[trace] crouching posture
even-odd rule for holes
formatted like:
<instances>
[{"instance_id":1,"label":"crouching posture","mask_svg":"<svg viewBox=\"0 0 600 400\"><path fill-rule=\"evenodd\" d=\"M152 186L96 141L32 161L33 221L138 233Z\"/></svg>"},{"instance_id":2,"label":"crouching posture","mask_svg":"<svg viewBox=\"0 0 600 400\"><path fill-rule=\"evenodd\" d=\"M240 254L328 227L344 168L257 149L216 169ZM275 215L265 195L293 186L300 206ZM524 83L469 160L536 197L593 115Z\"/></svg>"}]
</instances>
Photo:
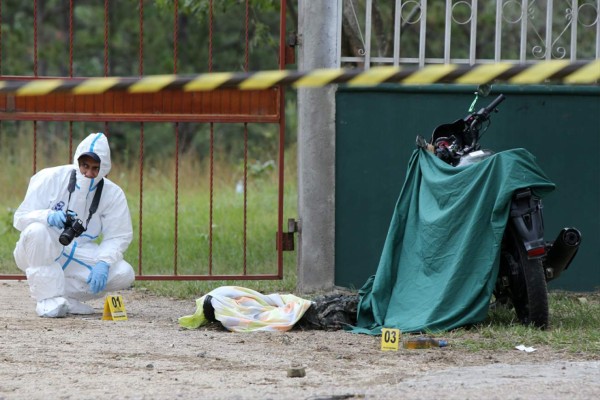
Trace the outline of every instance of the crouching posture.
<instances>
[{"instance_id":1,"label":"crouching posture","mask_svg":"<svg viewBox=\"0 0 600 400\"><path fill-rule=\"evenodd\" d=\"M95 310L83 301L101 297L104 291L114 291L130 287L136 277L130 264L123 260L123 255L132 240L132 223L125 195L121 188L106 177L111 168L110 150L107 138L103 133L91 134L80 143L75 152L73 164L43 169L31 178L24 200L14 214L14 227L21 232L13 254L18 268L25 272L32 297L37 301L36 312L40 317L63 317L67 314L91 314Z\"/></svg>"}]
</instances>

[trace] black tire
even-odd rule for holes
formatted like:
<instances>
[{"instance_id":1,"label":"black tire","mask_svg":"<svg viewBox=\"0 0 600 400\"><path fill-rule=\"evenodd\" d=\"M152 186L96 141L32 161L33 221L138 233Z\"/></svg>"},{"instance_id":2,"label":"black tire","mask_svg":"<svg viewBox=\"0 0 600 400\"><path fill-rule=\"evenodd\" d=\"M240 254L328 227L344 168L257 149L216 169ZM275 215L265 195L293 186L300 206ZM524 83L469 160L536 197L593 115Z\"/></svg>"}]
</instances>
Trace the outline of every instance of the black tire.
<instances>
[{"instance_id":1,"label":"black tire","mask_svg":"<svg viewBox=\"0 0 600 400\"><path fill-rule=\"evenodd\" d=\"M542 329L547 328L549 323L548 294L543 265L541 259L528 259L526 251L522 242L514 233L513 228L508 226L503 241L504 248L503 253L502 262L505 263L501 268L508 272L510 298L520 322L526 325L532 325Z\"/></svg>"}]
</instances>

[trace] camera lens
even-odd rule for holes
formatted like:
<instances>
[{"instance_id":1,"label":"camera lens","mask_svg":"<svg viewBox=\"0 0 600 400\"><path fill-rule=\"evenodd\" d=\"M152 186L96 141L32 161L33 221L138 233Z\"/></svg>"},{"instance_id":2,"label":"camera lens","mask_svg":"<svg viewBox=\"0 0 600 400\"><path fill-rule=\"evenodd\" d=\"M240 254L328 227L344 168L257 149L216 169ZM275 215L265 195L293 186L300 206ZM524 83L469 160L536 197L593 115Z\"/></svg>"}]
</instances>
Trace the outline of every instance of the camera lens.
<instances>
[{"instance_id":1,"label":"camera lens","mask_svg":"<svg viewBox=\"0 0 600 400\"><path fill-rule=\"evenodd\" d=\"M75 237L79 237L86 230L81 220L73 217L68 211L67 216L65 224L65 228L59 237L59 241L63 246L67 246L72 242Z\"/></svg>"},{"instance_id":2,"label":"camera lens","mask_svg":"<svg viewBox=\"0 0 600 400\"><path fill-rule=\"evenodd\" d=\"M74 238L75 237L75 233L72 228L68 228L63 231L59 237L59 242L64 246L65 246L69 245Z\"/></svg>"}]
</instances>

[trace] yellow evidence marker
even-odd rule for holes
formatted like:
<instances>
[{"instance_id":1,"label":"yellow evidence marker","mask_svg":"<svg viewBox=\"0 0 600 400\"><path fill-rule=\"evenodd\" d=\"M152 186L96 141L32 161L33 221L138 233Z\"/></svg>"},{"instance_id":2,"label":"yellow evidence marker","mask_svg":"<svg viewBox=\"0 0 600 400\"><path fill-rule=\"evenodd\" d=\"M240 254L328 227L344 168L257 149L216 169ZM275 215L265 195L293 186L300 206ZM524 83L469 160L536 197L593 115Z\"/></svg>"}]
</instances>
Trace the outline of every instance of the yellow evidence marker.
<instances>
[{"instance_id":1,"label":"yellow evidence marker","mask_svg":"<svg viewBox=\"0 0 600 400\"><path fill-rule=\"evenodd\" d=\"M127 320L127 316L123 299L120 295L116 296L108 295L105 300L102 320Z\"/></svg>"},{"instance_id":2,"label":"yellow evidence marker","mask_svg":"<svg viewBox=\"0 0 600 400\"><path fill-rule=\"evenodd\" d=\"M401 333L399 329L383 328L382 327L381 346L381 351L396 351L398 350L401 337Z\"/></svg>"}]
</instances>

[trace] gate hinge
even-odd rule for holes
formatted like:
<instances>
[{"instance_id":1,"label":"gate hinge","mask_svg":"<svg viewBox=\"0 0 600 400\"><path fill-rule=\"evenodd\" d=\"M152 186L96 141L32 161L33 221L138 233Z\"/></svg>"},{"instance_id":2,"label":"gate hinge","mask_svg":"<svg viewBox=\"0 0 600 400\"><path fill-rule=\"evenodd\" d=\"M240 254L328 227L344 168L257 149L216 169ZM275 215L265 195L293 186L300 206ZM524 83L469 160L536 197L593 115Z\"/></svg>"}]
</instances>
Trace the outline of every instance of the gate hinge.
<instances>
[{"instance_id":1,"label":"gate hinge","mask_svg":"<svg viewBox=\"0 0 600 400\"><path fill-rule=\"evenodd\" d=\"M292 33L288 33L286 43L285 49L284 58L285 65L295 64L296 62L295 47L299 45L298 35L294 32L290 32Z\"/></svg>"},{"instance_id":2,"label":"gate hinge","mask_svg":"<svg viewBox=\"0 0 600 400\"><path fill-rule=\"evenodd\" d=\"M287 226L287 231L281 233L281 237L282 251L294 251L295 248L294 243L294 233L298 232L298 221L292 218L289 218ZM279 250L278 243L279 245L279 241L276 235L276 250Z\"/></svg>"}]
</instances>

